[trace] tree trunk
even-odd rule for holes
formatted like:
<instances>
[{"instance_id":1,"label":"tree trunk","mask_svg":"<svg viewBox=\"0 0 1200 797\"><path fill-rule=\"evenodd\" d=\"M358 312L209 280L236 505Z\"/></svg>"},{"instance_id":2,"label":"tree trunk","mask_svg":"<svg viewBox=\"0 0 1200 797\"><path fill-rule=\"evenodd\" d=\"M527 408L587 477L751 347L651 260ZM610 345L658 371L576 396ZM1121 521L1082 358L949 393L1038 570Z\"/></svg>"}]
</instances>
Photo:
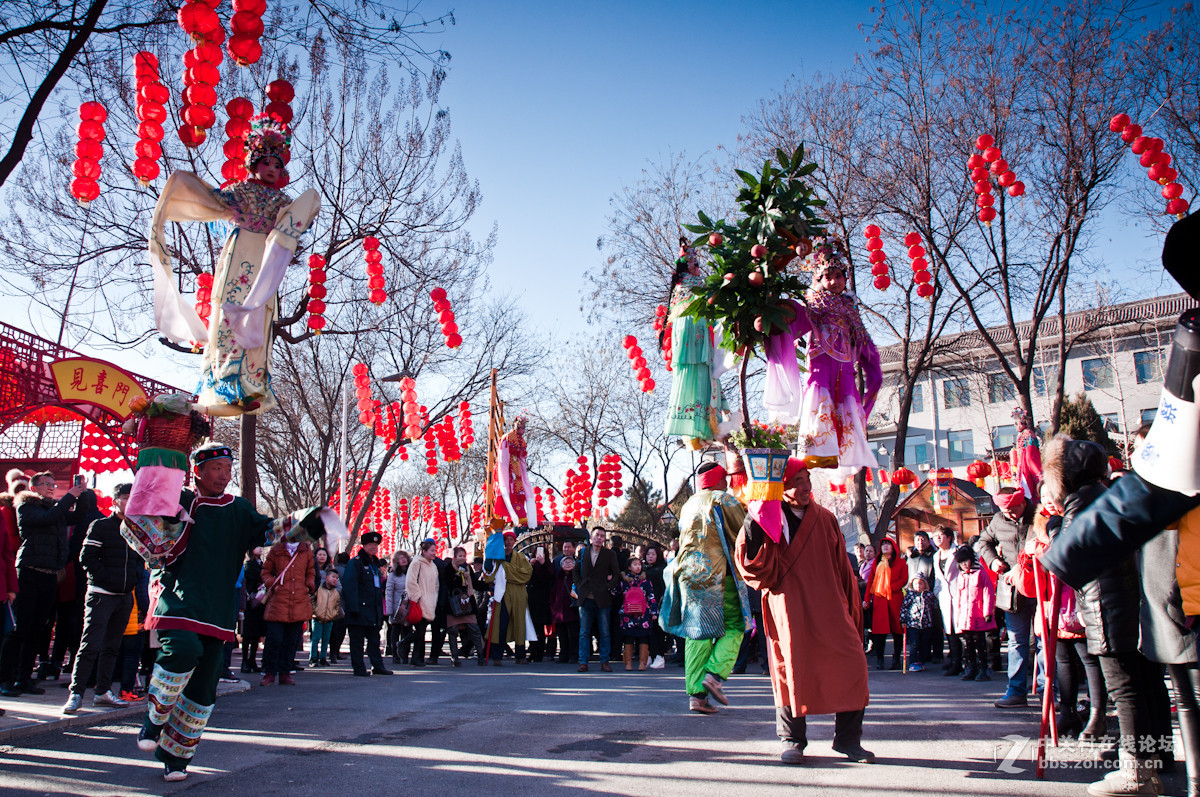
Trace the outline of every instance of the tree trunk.
<instances>
[{"instance_id":1,"label":"tree trunk","mask_svg":"<svg viewBox=\"0 0 1200 797\"><path fill-rule=\"evenodd\" d=\"M257 507L257 471L255 459L257 416L243 413L240 417L239 474L239 481L242 497L249 501L251 505Z\"/></svg>"}]
</instances>

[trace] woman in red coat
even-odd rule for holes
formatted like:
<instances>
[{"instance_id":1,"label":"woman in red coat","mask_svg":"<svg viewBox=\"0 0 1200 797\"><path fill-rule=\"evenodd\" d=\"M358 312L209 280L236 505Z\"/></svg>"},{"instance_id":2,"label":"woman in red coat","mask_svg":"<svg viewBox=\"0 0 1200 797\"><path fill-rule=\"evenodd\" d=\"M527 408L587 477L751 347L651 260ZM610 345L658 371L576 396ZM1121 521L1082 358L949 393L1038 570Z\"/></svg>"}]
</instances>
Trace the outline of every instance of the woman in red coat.
<instances>
[{"instance_id":1,"label":"woman in red coat","mask_svg":"<svg viewBox=\"0 0 1200 797\"><path fill-rule=\"evenodd\" d=\"M277 676L281 685L294 685L290 670L302 631L303 623L312 617L311 595L316 589L314 557L308 542L281 542L272 546L263 564L262 581L267 588L264 617L267 627L262 666L264 675L260 685L267 686L274 684Z\"/></svg>"},{"instance_id":2,"label":"woman in red coat","mask_svg":"<svg viewBox=\"0 0 1200 797\"><path fill-rule=\"evenodd\" d=\"M891 633L893 641L893 655L890 670L901 670L901 653L903 645L903 630L900 620L900 613L903 589L907 581L908 569L906 560L898 555L894 541L888 537L881 540L874 564L874 573L868 587L864 608L871 611L871 632L878 670L884 669L884 647L887 635Z\"/></svg>"}]
</instances>

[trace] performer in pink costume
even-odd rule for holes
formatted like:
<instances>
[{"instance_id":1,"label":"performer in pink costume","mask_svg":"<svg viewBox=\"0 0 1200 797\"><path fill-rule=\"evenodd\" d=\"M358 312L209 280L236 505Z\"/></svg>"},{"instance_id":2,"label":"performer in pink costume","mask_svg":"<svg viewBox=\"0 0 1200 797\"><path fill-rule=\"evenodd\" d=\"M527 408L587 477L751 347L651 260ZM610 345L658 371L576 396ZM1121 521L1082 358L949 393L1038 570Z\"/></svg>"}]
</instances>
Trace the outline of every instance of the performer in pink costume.
<instances>
[{"instance_id":1,"label":"performer in pink costume","mask_svg":"<svg viewBox=\"0 0 1200 797\"><path fill-rule=\"evenodd\" d=\"M1042 470L1040 450L1037 432L1032 426L1029 416L1022 408L1018 407L1013 410L1012 416L1017 430L1016 439L1009 456L1013 479L1025 495L1027 500L1032 500L1039 496L1038 486L1042 477Z\"/></svg>"},{"instance_id":2,"label":"performer in pink costume","mask_svg":"<svg viewBox=\"0 0 1200 797\"><path fill-rule=\"evenodd\" d=\"M840 468L848 474L861 467L877 467L877 462L866 438L866 423L883 380L878 352L862 322L855 295L846 289L846 261L843 247L838 239L814 239L814 248L803 266L813 274L812 289L807 293L805 306L792 301L797 315L786 330L771 337L767 345L767 377L763 400L773 422L799 423L799 438L808 467ZM807 335L807 375L802 382L794 353L801 337ZM863 368L864 395L860 395L856 381L855 366Z\"/></svg>"}]
</instances>

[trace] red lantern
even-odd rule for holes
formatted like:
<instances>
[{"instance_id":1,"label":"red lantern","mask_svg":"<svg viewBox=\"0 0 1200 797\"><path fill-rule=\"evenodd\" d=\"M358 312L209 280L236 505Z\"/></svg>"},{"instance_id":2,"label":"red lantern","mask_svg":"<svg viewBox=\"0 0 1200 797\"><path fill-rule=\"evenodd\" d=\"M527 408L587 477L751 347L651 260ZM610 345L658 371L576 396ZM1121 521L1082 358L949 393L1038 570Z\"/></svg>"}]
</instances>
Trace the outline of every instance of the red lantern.
<instances>
[{"instance_id":1,"label":"red lantern","mask_svg":"<svg viewBox=\"0 0 1200 797\"><path fill-rule=\"evenodd\" d=\"M1110 120L1109 127L1112 132L1119 132L1129 125L1131 120L1128 114L1122 113L1116 115Z\"/></svg>"},{"instance_id":2,"label":"red lantern","mask_svg":"<svg viewBox=\"0 0 1200 797\"><path fill-rule=\"evenodd\" d=\"M990 226L991 221L995 219L997 214L995 209L991 207L984 207L978 211L978 219L985 224Z\"/></svg>"},{"instance_id":3,"label":"red lantern","mask_svg":"<svg viewBox=\"0 0 1200 797\"><path fill-rule=\"evenodd\" d=\"M976 148L980 150L986 150L994 145L994 136L985 133L977 137L975 144Z\"/></svg>"},{"instance_id":4,"label":"red lantern","mask_svg":"<svg viewBox=\"0 0 1200 797\"><path fill-rule=\"evenodd\" d=\"M266 91L267 98L275 102L289 103L293 100L295 93L293 86L286 80L282 79L278 79L268 84Z\"/></svg>"},{"instance_id":5,"label":"red lantern","mask_svg":"<svg viewBox=\"0 0 1200 797\"><path fill-rule=\"evenodd\" d=\"M1169 201L1167 205L1167 213L1181 217L1188 212L1189 206L1188 201L1182 198L1174 198Z\"/></svg>"},{"instance_id":6,"label":"red lantern","mask_svg":"<svg viewBox=\"0 0 1200 797\"><path fill-rule=\"evenodd\" d=\"M1025 186L1023 182L1019 181L1015 181L1008 189L1009 196L1016 197L1021 196L1025 191Z\"/></svg>"},{"instance_id":7,"label":"red lantern","mask_svg":"<svg viewBox=\"0 0 1200 797\"><path fill-rule=\"evenodd\" d=\"M934 292L933 284L928 283L922 283L917 286L917 293L920 298L928 298L932 296Z\"/></svg>"}]
</instances>

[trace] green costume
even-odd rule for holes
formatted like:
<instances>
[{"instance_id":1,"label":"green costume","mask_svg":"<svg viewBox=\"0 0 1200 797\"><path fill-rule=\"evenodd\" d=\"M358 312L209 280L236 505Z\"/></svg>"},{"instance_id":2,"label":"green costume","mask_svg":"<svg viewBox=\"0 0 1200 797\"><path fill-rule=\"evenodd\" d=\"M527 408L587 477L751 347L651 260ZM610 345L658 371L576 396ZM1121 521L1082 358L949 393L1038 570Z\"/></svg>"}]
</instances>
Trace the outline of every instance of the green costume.
<instances>
[{"instance_id":1,"label":"green costume","mask_svg":"<svg viewBox=\"0 0 1200 797\"><path fill-rule=\"evenodd\" d=\"M748 598L737 574L726 555L726 550L732 548L746 515L745 509L730 493L717 490L701 490L687 500L680 513L679 549L674 563L681 585L697 591L711 589L718 585L723 587L722 611L724 634L713 639L685 639L685 688L690 696L704 696L708 692L701 683L709 672L721 680L727 679L735 663L750 614ZM701 611L704 607L690 604L685 600L681 609L685 616L691 611ZM691 625L700 626L698 620Z\"/></svg>"},{"instance_id":2,"label":"green costume","mask_svg":"<svg viewBox=\"0 0 1200 797\"><path fill-rule=\"evenodd\" d=\"M522 553L514 550L508 559L501 563L505 578L505 589L500 605L493 608L500 613L496 621L491 623L490 640L493 645L500 645L510 642L523 647L527 641L526 624L525 619L527 614L528 604L527 586L533 574L532 565ZM506 634L501 626L507 625Z\"/></svg>"},{"instance_id":3,"label":"green costume","mask_svg":"<svg viewBox=\"0 0 1200 797\"><path fill-rule=\"evenodd\" d=\"M686 273L674 290L671 302L671 365L673 377L665 431L666 435L684 437L692 447L699 448L703 442L715 439L721 410L727 409L718 380L712 376L714 351L712 336L706 320L678 314L693 297L692 288L703 282L702 276Z\"/></svg>"}]
</instances>

